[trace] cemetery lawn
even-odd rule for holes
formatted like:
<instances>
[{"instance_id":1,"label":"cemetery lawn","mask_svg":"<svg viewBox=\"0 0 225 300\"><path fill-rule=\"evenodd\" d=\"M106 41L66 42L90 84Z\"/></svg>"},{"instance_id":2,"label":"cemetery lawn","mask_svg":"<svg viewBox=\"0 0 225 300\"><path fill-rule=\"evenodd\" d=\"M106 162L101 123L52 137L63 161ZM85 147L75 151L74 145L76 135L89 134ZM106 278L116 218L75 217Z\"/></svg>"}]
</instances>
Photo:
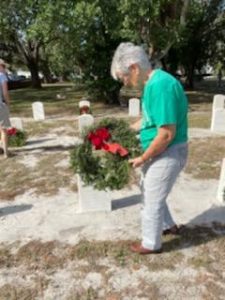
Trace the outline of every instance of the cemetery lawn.
<instances>
[{"instance_id":1,"label":"cemetery lawn","mask_svg":"<svg viewBox=\"0 0 225 300\"><path fill-rule=\"evenodd\" d=\"M42 89L37 90L29 88L9 91L12 99L10 108L11 116L32 118L32 102L39 101L43 102L46 116L50 118L59 117L57 118L72 117L79 114L78 103L81 99L87 97L84 87L80 86L76 87L70 83L63 84L55 84L43 85ZM195 91L186 91L189 101L189 127L209 128L211 120L211 112L213 97L215 93L215 87L211 83L207 85L204 83L198 85ZM102 102L92 102L91 107L94 115L101 115L107 111L107 114L114 116L127 111L127 108L111 105L107 105ZM123 89L121 93L123 101L123 103L127 103L128 99L134 96L140 97L140 92L136 90ZM57 99L58 94L65 96L65 99ZM54 122L51 122L51 127L53 127ZM38 125L37 131L41 128ZM57 127L57 122L55 122L55 126Z\"/></svg>"},{"instance_id":2,"label":"cemetery lawn","mask_svg":"<svg viewBox=\"0 0 225 300\"><path fill-rule=\"evenodd\" d=\"M130 252L129 248L132 236L139 237L139 207L133 205L114 210L109 214L93 217L89 215L76 215L73 211L77 197L76 177L70 168L70 152L78 136L78 102L86 95L83 87L75 88L70 84L45 85L41 90L26 89L11 91L11 116L22 117L25 130L28 134L27 145L20 148L10 149L14 155L5 161L0 154L0 219L1 223L0 260L0 300L35 300L39 299L54 300L125 300L134 299L175 300L186 299L223 300L225 293L224 279L225 275L225 225L215 222L210 226L188 226L183 229L181 236L163 236L163 253L156 255L139 256ZM188 202L197 201L196 196L202 193L201 188L207 186L206 193L212 190L210 185L215 183L219 178L221 162L225 152L225 140L224 136L209 135L190 138L190 153L185 171L183 184L177 194L182 193L185 184ZM189 125L194 129L210 129L212 102L215 89L210 81L208 86L200 85L196 91L187 92L190 100L189 113ZM106 117L115 117L125 119L132 123L136 119L127 117L127 107L111 106L97 101L91 107L96 122ZM43 101L47 120L35 123L32 118L32 110L31 106L33 101ZM56 94L66 95L66 99L56 100ZM130 97L129 93L124 91L124 100ZM201 211L197 217L205 214L209 211ZM188 210L184 210L182 215L188 215ZM119 198L124 197L122 190ZM199 206L194 203L191 208ZM197 186L196 190L191 188Z\"/></svg>"},{"instance_id":3,"label":"cemetery lawn","mask_svg":"<svg viewBox=\"0 0 225 300\"><path fill-rule=\"evenodd\" d=\"M225 227L215 223L211 228L198 226L184 229L182 236L178 237L168 236L163 239L164 253L157 255L140 256L136 254L132 254L129 250L130 241L126 240L117 241L92 241L82 240L76 245L65 244L57 241L43 242L36 240L20 245L16 244L0 245L0 275L4 274L8 280L0 279L0 300L7 300L26 299L33 300L37 299L84 300L94 299L103 300L142 299L178 299L224 299L225 288L224 281L225 258L224 254L225 244Z\"/></svg>"}]
</instances>

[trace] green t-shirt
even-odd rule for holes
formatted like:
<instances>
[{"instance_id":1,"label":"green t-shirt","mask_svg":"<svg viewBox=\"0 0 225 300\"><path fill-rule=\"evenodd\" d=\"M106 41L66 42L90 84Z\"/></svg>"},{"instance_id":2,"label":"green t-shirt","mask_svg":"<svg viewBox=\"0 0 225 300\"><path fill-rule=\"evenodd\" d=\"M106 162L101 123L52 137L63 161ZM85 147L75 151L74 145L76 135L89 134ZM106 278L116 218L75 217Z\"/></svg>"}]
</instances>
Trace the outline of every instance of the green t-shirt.
<instances>
[{"instance_id":1,"label":"green t-shirt","mask_svg":"<svg viewBox=\"0 0 225 300\"><path fill-rule=\"evenodd\" d=\"M182 86L178 80L168 73L162 70L157 69L146 83L142 95L142 124L140 134L140 138L142 147L145 151L157 135L157 128L158 128L164 125L169 125L176 124L176 134L169 146L187 141L187 120L188 102Z\"/></svg>"}]
</instances>

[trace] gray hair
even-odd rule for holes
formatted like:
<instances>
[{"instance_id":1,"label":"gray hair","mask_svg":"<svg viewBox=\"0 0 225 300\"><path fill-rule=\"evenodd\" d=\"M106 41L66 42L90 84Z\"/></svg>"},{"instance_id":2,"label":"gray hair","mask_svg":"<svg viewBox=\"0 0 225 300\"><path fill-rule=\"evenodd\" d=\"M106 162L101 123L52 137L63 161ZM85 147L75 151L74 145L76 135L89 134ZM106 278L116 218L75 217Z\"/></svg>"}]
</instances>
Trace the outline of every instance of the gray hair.
<instances>
[{"instance_id":1,"label":"gray hair","mask_svg":"<svg viewBox=\"0 0 225 300\"><path fill-rule=\"evenodd\" d=\"M137 46L130 42L125 42L127 43L121 43L117 48L115 52L112 60L111 69L111 73L112 77L116 80L118 79L117 73L128 74L129 72L129 67L133 64L137 63L142 70L147 70L151 68L151 64L147 55L143 48L141 46Z\"/></svg>"}]
</instances>

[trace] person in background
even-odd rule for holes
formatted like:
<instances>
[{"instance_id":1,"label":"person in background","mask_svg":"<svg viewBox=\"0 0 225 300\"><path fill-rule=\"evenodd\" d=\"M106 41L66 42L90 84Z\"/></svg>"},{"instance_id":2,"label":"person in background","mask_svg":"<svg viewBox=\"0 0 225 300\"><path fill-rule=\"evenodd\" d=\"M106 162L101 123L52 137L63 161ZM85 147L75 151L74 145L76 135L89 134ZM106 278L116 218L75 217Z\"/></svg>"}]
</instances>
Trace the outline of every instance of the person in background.
<instances>
[{"instance_id":1,"label":"person in background","mask_svg":"<svg viewBox=\"0 0 225 300\"><path fill-rule=\"evenodd\" d=\"M133 243L131 246L131 251L141 254L161 253L162 249L161 235L169 233L174 234L179 234L179 228L174 221L172 217L166 202L167 197L186 162L188 149L187 140L187 117L188 105L186 96L180 82L171 75L160 69L153 69L147 55L142 47L134 45L133 43L121 43L116 50L111 65L111 74L115 80L119 80L126 86L137 87L142 89L142 96L141 100L142 112L142 118L131 127L140 132L140 138L143 154L130 160L130 162L134 168L141 166L143 171L142 186L143 199L142 216L142 239L141 243Z\"/></svg>"},{"instance_id":2,"label":"person in background","mask_svg":"<svg viewBox=\"0 0 225 300\"><path fill-rule=\"evenodd\" d=\"M9 156L8 147L8 143L7 128L11 126L10 124L9 115L9 108L10 98L8 90L7 78L6 73L6 65L7 65L3 59L0 59L0 127L1 139L4 157L6 158Z\"/></svg>"}]
</instances>

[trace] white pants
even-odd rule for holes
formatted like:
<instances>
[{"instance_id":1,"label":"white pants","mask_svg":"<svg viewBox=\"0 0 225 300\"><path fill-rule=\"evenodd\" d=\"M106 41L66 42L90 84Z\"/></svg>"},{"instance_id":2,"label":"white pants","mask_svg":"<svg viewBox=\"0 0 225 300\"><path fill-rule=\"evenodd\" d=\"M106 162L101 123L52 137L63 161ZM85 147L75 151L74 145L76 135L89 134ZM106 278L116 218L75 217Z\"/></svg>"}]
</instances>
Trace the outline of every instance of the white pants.
<instances>
[{"instance_id":1,"label":"white pants","mask_svg":"<svg viewBox=\"0 0 225 300\"><path fill-rule=\"evenodd\" d=\"M142 247L154 250L161 249L161 239L162 231L171 227L175 224L169 211L166 201L167 197L173 186L180 172L183 168L187 159L188 147L186 143L182 143L169 147L161 154L143 166L143 176L141 185L143 196L142 221Z\"/></svg>"}]
</instances>

